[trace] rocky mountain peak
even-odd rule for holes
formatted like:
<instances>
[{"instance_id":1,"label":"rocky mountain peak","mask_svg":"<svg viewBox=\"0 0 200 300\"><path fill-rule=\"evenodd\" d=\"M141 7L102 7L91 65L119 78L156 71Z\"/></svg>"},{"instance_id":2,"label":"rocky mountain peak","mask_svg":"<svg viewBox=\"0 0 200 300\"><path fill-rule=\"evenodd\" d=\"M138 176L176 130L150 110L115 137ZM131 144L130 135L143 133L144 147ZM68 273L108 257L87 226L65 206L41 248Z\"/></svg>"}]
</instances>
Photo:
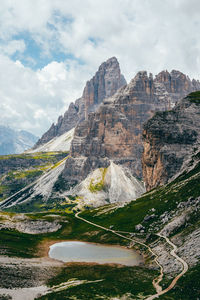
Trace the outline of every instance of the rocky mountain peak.
<instances>
[{"instance_id":1,"label":"rocky mountain peak","mask_svg":"<svg viewBox=\"0 0 200 300\"><path fill-rule=\"evenodd\" d=\"M136 74L135 79L136 81L136 79L147 78L148 77L147 72L148 71L142 70L144 71L140 71Z\"/></svg>"},{"instance_id":2,"label":"rocky mountain peak","mask_svg":"<svg viewBox=\"0 0 200 300\"><path fill-rule=\"evenodd\" d=\"M115 94L118 89L123 86L126 85L126 81L124 77L121 73L119 63L116 57L112 57L106 61L101 64L94 76L91 80L87 81L86 85L83 92L82 97L76 100L75 103L71 103L68 109L65 113L64 116L60 116L56 124L52 124L50 128L42 137L37 143L34 148L46 143L55 137L61 135L75 127L79 123L83 121L88 118L88 113L96 111L96 110L103 100Z\"/></svg>"},{"instance_id":3,"label":"rocky mountain peak","mask_svg":"<svg viewBox=\"0 0 200 300\"><path fill-rule=\"evenodd\" d=\"M149 93L152 92L153 84L153 76L151 72L148 76L148 74L147 71L139 71L136 75L131 81L129 85L129 89L130 88L139 92L140 90L140 92L144 91Z\"/></svg>"},{"instance_id":4,"label":"rocky mountain peak","mask_svg":"<svg viewBox=\"0 0 200 300\"><path fill-rule=\"evenodd\" d=\"M99 67L97 72L101 72L101 70L109 71L107 70L112 69L116 69L120 70L119 62L118 61L116 57L112 57L110 58L106 61L102 63Z\"/></svg>"},{"instance_id":5,"label":"rocky mountain peak","mask_svg":"<svg viewBox=\"0 0 200 300\"><path fill-rule=\"evenodd\" d=\"M81 120L88 118L88 113L95 111L99 105L105 99L111 96L121 87L127 84L120 70L119 63L115 56L104 62L101 64L98 70L92 79L86 83L86 87L84 89L82 97L84 103L84 107L81 112L82 116L81 115ZM84 116L83 114L84 111Z\"/></svg>"},{"instance_id":6,"label":"rocky mountain peak","mask_svg":"<svg viewBox=\"0 0 200 300\"><path fill-rule=\"evenodd\" d=\"M100 167L108 167L110 160L117 164L129 169L132 175L136 177L142 178L142 166L141 161L143 149L142 133L144 123L154 115L158 111L165 111L170 109L184 96L198 88L198 83L195 87L185 74L179 73L179 77L177 71L173 71L172 74L167 71L162 72L154 79L152 74L145 71L139 71L129 84L119 90L112 97L105 99L96 112L90 113L87 120L76 127L70 150L71 157L66 163L66 167L64 171L64 176L68 181L74 183L79 182L83 179L93 170Z\"/></svg>"},{"instance_id":7,"label":"rocky mountain peak","mask_svg":"<svg viewBox=\"0 0 200 300\"><path fill-rule=\"evenodd\" d=\"M156 75L156 81L163 82L168 81L170 77L170 73L166 70L164 70L160 72Z\"/></svg>"}]
</instances>

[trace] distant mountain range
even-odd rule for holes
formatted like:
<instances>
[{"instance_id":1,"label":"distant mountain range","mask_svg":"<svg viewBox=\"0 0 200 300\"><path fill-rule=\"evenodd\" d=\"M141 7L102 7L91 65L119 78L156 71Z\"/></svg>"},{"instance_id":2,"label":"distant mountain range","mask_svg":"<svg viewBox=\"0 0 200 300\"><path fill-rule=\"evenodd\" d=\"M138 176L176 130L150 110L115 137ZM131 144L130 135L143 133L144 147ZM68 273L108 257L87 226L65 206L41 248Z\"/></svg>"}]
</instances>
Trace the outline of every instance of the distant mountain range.
<instances>
[{"instance_id":1,"label":"distant mountain range","mask_svg":"<svg viewBox=\"0 0 200 300\"><path fill-rule=\"evenodd\" d=\"M17 154L21 153L30 148L35 144L38 139L38 137L37 137L31 133L23 130L18 131L2 125L0 125L0 155Z\"/></svg>"}]
</instances>

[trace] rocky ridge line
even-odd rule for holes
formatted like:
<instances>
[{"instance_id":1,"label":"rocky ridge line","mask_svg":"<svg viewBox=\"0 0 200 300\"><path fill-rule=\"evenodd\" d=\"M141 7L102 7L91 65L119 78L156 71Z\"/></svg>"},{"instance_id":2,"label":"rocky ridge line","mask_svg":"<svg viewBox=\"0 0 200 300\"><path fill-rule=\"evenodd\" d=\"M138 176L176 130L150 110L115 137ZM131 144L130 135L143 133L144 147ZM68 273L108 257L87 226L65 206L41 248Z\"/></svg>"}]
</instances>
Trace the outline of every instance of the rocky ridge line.
<instances>
[{"instance_id":1,"label":"rocky ridge line","mask_svg":"<svg viewBox=\"0 0 200 300\"><path fill-rule=\"evenodd\" d=\"M78 123L88 118L88 113L96 110L100 103L106 98L111 96L122 86L126 85L126 81L124 77L121 73L120 68L118 61L114 56L105 62L101 64L98 70L92 79L87 82L83 92L82 97L76 100L74 104L73 101L69 106L68 110L65 112L64 116L60 116L56 124L52 124L49 130L39 139L34 148L46 143L52 139L63 134L68 131L75 127Z\"/></svg>"}]
</instances>

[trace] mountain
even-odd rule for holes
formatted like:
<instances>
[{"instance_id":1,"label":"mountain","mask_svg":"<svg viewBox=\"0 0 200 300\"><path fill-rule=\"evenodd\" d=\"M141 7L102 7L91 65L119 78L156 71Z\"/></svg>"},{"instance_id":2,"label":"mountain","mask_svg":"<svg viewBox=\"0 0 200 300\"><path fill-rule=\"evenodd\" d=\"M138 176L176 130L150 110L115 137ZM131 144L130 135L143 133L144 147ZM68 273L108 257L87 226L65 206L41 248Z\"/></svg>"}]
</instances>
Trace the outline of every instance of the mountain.
<instances>
[{"instance_id":1,"label":"mountain","mask_svg":"<svg viewBox=\"0 0 200 300\"><path fill-rule=\"evenodd\" d=\"M1 125L0 126L0 155L14 154L21 153L30 148L34 145L38 138L29 132L23 130L17 131L5 126Z\"/></svg>"},{"instance_id":2,"label":"mountain","mask_svg":"<svg viewBox=\"0 0 200 300\"><path fill-rule=\"evenodd\" d=\"M0 250L1 272L1 285L0 292L10 298L18 292L19 298L23 294L25 299L31 294L38 299L68 299L76 297L78 299L115 299L154 299L160 296L164 299L196 300L199 298L200 270L199 256L200 250L200 192L199 188L200 170L199 123L200 91L189 95L181 101L170 111L158 113L146 123L144 132L145 146L148 142L151 146L147 161L143 158L143 169L149 168L149 158L155 156L154 166L157 171L161 160L167 178L164 184L160 180L155 184L163 184L131 201L130 195L138 197L138 192L130 182L121 165L116 165L113 161L107 169L97 169L92 173L76 187L79 194L67 198L59 193L53 198L48 194L55 188L56 180L63 169L65 160L69 159L63 153L55 154L49 153L6 156L2 159L7 167L9 159L12 170L5 169L1 181L0 198L1 216L0 232L1 246ZM85 264L81 262L65 263L47 258L49 246L57 242L62 242L66 239L73 242L75 240L94 243L122 246L135 249L144 256L139 266L125 266L121 264L109 264L101 265L94 263ZM89 204L90 200L99 201L98 192L113 199L113 190L119 195L121 203L109 203L100 207L92 209ZM182 165L174 166L176 159L171 162L172 169L168 173L169 163L167 157L174 151L175 157L182 157ZM86 207L76 205L85 198L87 202ZM24 166L17 164L18 160L24 160ZM124 191L120 186L119 182L123 182ZM145 158L148 153L147 148L144 153ZM89 185L91 195L86 189ZM31 160L31 169L27 168ZM106 189L108 185L112 186L110 190ZM22 190L17 191L20 185Z\"/></svg>"},{"instance_id":3,"label":"mountain","mask_svg":"<svg viewBox=\"0 0 200 300\"><path fill-rule=\"evenodd\" d=\"M102 102L96 112L89 113L88 118L77 125L72 143L70 152L51 152L1 156L0 162L0 238L1 242L0 253L0 276L1 282L0 293L6 299L17 298L24 299L86 299L166 299L195 300L199 299L200 274L200 191L199 187L200 175L200 90L185 96L190 89L198 89L198 81L190 81L188 77L178 71L164 72L154 78L145 72L139 72L129 85L121 88L116 94ZM141 254L140 265L109 264L96 264L90 255L91 263L76 261L65 263L47 257L50 245L67 240L73 252L73 241L81 241L84 250L86 242L121 246L135 250ZM36 148L42 150L55 150L56 146L67 148L73 135L73 129ZM135 176L143 178L148 191L145 192L144 183ZM179 99L183 93L185 98Z\"/></svg>"},{"instance_id":4,"label":"mountain","mask_svg":"<svg viewBox=\"0 0 200 300\"><path fill-rule=\"evenodd\" d=\"M143 143L142 136L144 124L158 112L163 115L167 114L167 109L174 107L182 95L186 95L189 91L197 89L200 85L199 81L191 80L181 72L172 70L172 72L163 71L154 77L150 72L149 76L146 71L138 72L128 85L122 87L112 96L104 99L101 96L101 103L95 106L94 96L89 105L87 101L88 97L84 96L84 107L88 106L80 111L88 114L86 118L78 123L75 129L72 129L61 134L27 152L30 153L56 151L70 151L69 155L40 179L21 193L19 199L14 198L9 200L9 206L13 206L14 203L33 203L36 199L53 201L58 198L61 203L65 198L73 206L72 199L77 199L77 203L80 207L91 206L98 206L109 203L128 201L135 199L145 191L144 186L142 181L145 180L146 186L149 191L150 187L145 175L143 179L142 163ZM115 58L112 58L101 65L95 76L87 84L83 94L88 96L89 86L94 85L98 78L102 78L99 74L107 74L105 70L110 69L109 78L117 78L112 73L117 74L118 82L122 79L118 63ZM106 88L107 95L112 94L114 90ZM88 113L89 108L90 110L96 109L96 111ZM43 197L44 189L47 196ZM175 168L175 164L169 168ZM43 184L46 188L41 188ZM98 95L103 94L99 92Z\"/></svg>"},{"instance_id":5,"label":"mountain","mask_svg":"<svg viewBox=\"0 0 200 300\"><path fill-rule=\"evenodd\" d=\"M88 115L88 119L78 124L75 130L70 152L70 157L66 162L66 166L63 172L63 176L69 184L75 184L83 180L91 171L101 167L105 168L109 166L111 160L115 163L129 169L132 175L138 178L142 179L142 168L141 159L143 150L142 133L144 123L153 116L156 111L165 111L174 107L177 101L191 92L200 89L200 81L191 80L181 72L174 70L170 73L166 71L160 72L154 79L151 73L148 75L146 71L141 71L132 79L130 83L119 90L111 97L105 99L96 111Z\"/></svg>"},{"instance_id":6,"label":"mountain","mask_svg":"<svg viewBox=\"0 0 200 300\"><path fill-rule=\"evenodd\" d=\"M87 82L83 92L82 97L76 100L74 104L73 101L69 106L68 110L65 112L64 116L60 116L56 124L52 124L49 130L39 139L34 148L36 148L48 142L52 139L65 133L75 127L79 123L84 120L88 118L88 113L95 111L103 100L111 96L122 86L126 85L126 81L120 70L119 64L116 58L112 57L105 62L101 64L98 70L94 76L91 80Z\"/></svg>"},{"instance_id":7,"label":"mountain","mask_svg":"<svg viewBox=\"0 0 200 300\"><path fill-rule=\"evenodd\" d=\"M144 125L144 131L143 135L144 139L144 151L142 160L143 162L143 176L147 189L150 190L157 186L165 184L181 171L182 173L186 168L187 170L191 167L186 163L200 148L200 92L193 92L175 106L171 111L159 112Z\"/></svg>"}]
</instances>

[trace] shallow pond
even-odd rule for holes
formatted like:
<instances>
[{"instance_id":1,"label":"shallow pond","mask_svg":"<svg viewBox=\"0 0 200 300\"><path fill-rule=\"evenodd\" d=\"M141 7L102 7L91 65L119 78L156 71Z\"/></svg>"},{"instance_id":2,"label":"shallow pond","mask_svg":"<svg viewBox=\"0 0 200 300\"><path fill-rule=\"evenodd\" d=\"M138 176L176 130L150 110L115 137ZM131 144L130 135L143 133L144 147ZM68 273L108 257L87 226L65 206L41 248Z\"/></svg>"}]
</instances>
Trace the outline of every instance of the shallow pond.
<instances>
[{"instance_id":1,"label":"shallow pond","mask_svg":"<svg viewBox=\"0 0 200 300\"><path fill-rule=\"evenodd\" d=\"M143 262L142 256L135 251L131 249L127 249L119 246L107 246L99 244L88 243L84 242L72 241L68 241L66 242L62 242L54 244L50 246L49 257L55 259L60 260L64 262L92 262L101 264L112 263L122 264L128 266L133 266L138 265Z\"/></svg>"}]
</instances>

